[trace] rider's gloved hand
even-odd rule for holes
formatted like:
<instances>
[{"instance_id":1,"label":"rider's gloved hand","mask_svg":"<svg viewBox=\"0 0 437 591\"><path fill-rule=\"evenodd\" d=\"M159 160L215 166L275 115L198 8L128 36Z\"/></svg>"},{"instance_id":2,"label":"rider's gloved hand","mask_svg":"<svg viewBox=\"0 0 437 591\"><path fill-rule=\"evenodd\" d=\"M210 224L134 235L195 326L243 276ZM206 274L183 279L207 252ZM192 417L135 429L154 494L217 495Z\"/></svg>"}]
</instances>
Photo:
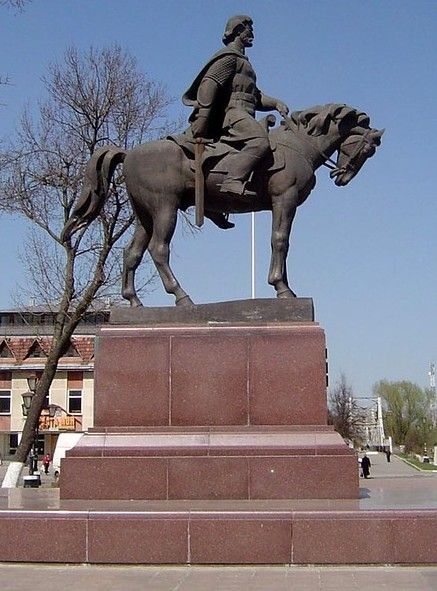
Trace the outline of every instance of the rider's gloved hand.
<instances>
[{"instance_id":1,"label":"rider's gloved hand","mask_svg":"<svg viewBox=\"0 0 437 591\"><path fill-rule=\"evenodd\" d=\"M287 105L286 104L279 101L278 101L276 105L276 109L281 115L283 117L287 116L289 112L289 109Z\"/></svg>"}]
</instances>

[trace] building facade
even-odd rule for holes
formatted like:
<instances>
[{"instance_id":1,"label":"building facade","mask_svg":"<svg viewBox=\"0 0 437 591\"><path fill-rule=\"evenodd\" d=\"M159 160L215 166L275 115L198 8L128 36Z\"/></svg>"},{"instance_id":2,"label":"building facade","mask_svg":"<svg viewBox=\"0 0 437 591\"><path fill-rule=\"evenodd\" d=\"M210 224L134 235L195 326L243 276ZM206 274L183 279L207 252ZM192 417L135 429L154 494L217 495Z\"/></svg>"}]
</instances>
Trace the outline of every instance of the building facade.
<instances>
[{"instance_id":1,"label":"building facade","mask_svg":"<svg viewBox=\"0 0 437 591\"><path fill-rule=\"evenodd\" d=\"M23 412L23 394L29 391L28 378L38 378L43 371L51 343L55 314L46 310L35 309L23 311L0 311L0 454L3 459L12 459L19 443L25 419ZM64 355L60 360L45 406L56 405L55 416L50 416L48 410L43 410L39 421L38 448L39 456L48 453L53 454L59 434L66 432L83 432L93 426L94 339L98 328L109 319L109 311L88 312L76 330Z\"/></svg>"}]
</instances>

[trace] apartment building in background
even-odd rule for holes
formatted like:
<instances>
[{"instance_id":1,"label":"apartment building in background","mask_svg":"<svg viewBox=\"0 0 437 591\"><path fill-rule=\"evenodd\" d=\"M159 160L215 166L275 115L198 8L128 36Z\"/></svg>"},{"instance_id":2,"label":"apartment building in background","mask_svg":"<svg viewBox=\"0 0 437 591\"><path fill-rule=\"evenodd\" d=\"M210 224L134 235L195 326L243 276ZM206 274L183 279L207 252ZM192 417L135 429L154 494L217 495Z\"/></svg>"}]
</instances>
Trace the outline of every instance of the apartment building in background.
<instances>
[{"instance_id":1,"label":"apartment building in background","mask_svg":"<svg viewBox=\"0 0 437 591\"><path fill-rule=\"evenodd\" d=\"M42 373L51 343L55 314L48 310L31 308L24 311L10 310L0 311L0 454L3 459L12 459L19 443L25 419L23 412L23 394L29 391L28 378L38 378ZM109 320L109 310L89 311L77 328L64 355L60 360L45 406L56 405L56 413L51 417L47 409L42 412L39 423L38 452L41 456L46 453L53 454L59 434L67 432L83 432L93 426L94 370L94 341L97 329Z\"/></svg>"}]
</instances>

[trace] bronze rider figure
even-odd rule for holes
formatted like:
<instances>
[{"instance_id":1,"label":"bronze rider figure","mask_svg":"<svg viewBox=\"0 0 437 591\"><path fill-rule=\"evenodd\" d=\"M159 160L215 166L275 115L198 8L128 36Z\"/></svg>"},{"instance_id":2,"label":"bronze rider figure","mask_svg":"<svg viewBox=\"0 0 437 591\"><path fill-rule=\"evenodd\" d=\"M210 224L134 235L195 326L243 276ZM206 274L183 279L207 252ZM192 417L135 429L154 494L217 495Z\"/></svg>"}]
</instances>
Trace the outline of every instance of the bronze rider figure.
<instances>
[{"instance_id":1,"label":"bronze rider figure","mask_svg":"<svg viewBox=\"0 0 437 591\"><path fill-rule=\"evenodd\" d=\"M223 37L224 48L220 50L207 62L183 97L183 104L195 107L189 119L194 138L204 138L210 141L222 141L239 150L228 159L227 173L221 187L221 192L239 196L243 195L254 196L254 193L246 189L246 183L255 167L270 149L267 130L255 118L256 111L269 111L276 110L283 116L288 114L289 109L283 102L262 93L257 86L255 72L244 50L252 46L254 37L252 19L244 15L237 15L228 20Z\"/></svg>"}]
</instances>

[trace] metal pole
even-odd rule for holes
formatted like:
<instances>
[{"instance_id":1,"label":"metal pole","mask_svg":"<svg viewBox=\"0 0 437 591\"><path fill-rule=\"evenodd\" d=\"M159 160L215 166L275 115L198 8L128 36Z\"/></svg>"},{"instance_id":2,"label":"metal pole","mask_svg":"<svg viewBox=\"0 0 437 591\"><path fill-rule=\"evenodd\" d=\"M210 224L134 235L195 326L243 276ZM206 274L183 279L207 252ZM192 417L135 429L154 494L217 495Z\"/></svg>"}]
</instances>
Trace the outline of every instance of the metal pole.
<instances>
[{"instance_id":1,"label":"metal pole","mask_svg":"<svg viewBox=\"0 0 437 591\"><path fill-rule=\"evenodd\" d=\"M383 422L382 407L382 402L381 397L377 397L378 427L380 442L380 447L384 446L385 439L385 435Z\"/></svg>"},{"instance_id":2,"label":"metal pole","mask_svg":"<svg viewBox=\"0 0 437 591\"><path fill-rule=\"evenodd\" d=\"M252 212L251 215L251 270L252 296L251 294L252 299L255 299L255 212Z\"/></svg>"},{"instance_id":3,"label":"metal pole","mask_svg":"<svg viewBox=\"0 0 437 591\"><path fill-rule=\"evenodd\" d=\"M435 426L437 423L437 394L435 378L435 363L431 362L430 365L429 378L430 388L433 392L433 398L431 411L433 424Z\"/></svg>"}]
</instances>

